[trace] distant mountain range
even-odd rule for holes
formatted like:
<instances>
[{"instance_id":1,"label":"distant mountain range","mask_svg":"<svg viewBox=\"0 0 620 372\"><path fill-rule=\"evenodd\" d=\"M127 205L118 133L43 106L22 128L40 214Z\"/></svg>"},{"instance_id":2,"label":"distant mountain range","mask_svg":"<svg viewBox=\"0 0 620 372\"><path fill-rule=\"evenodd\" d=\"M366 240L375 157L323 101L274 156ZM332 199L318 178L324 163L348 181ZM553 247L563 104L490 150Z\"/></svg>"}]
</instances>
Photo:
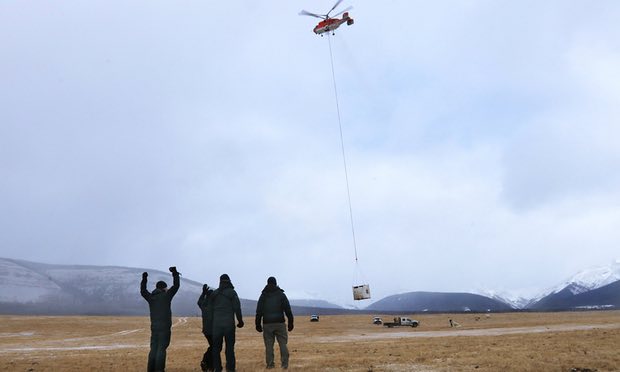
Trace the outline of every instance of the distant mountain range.
<instances>
[{"instance_id":1,"label":"distant mountain range","mask_svg":"<svg viewBox=\"0 0 620 372\"><path fill-rule=\"evenodd\" d=\"M324 300L304 299L290 299L289 301L292 306L304 307L317 308L324 308L328 309L331 308L338 309L342 309L342 307L338 305L328 302Z\"/></svg>"},{"instance_id":2,"label":"distant mountain range","mask_svg":"<svg viewBox=\"0 0 620 372\"><path fill-rule=\"evenodd\" d=\"M560 291L552 293L531 304L527 309L538 310L554 310L577 309L616 309L620 308L620 280L604 286L586 291L574 292L574 286L570 285Z\"/></svg>"},{"instance_id":3,"label":"distant mountain range","mask_svg":"<svg viewBox=\"0 0 620 372\"><path fill-rule=\"evenodd\" d=\"M526 308L533 310L562 310L585 309L615 309L620 308L620 268L620 259L610 265L590 268L581 271L563 282L551 290L544 293L531 301Z\"/></svg>"},{"instance_id":4,"label":"distant mountain range","mask_svg":"<svg viewBox=\"0 0 620 372\"><path fill-rule=\"evenodd\" d=\"M152 289L157 281L162 280L171 285L172 278L170 273L151 269L110 266L70 265L56 265L32 262L23 260L0 258L0 281L3 285L0 294L0 313L11 314L120 315L148 315L148 307L139 294L139 284L142 272L148 271L148 288ZM200 316L200 311L196 303L202 291L202 283L182 277L181 287L172 304L173 313L182 316ZM294 313L299 315L320 314L337 314L354 312L320 300L291 300ZM257 300L241 299L242 314L254 317Z\"/></svg>"},{"instance_id":5,"label":"distant mountain range","mask_svg":"<svg viewBox=\"0 0 620 372\"><path fill-rule=\"evenodd\" d=\"M10 314L147 315L148 309L139 294L139 279L143 271L149 271L149 289L156 281L165 280L170 286L172 279L170 273L150 269L110 266L54 265L12 259L0 258L0 280L3 284L0 294L0 313ZM300 315L319 314L372 313L453 312L474 312L523 310L544 311L591 309L620 309L620 260L611 265L584 270L541 295L531 299L506 300L500 296L465 293L413 292L391 295L373 303L364 309L359 310L345 309L337 305L321 300L305 300L291 299L294 313ZM188 316L200 316L196 301L202 290L202 283L182 278L182 288L173 301L173 314ZM255 314L256 300L241 299L242 311L246 315Z\"/></svg>"},{"instance_id":6,"label":"distant mountain range","mask_svg":"<svg viewBox=\"0 0 620 372\"><path fill-rule=\"evenodd\" d=\"M506 311L513 310L513 307L503 302L480 295L468 293L449 293L427 292L411 292L386 297L368 306L367 309L379 311L416 312L463 312Z\"/></svg>"}]
</instances>

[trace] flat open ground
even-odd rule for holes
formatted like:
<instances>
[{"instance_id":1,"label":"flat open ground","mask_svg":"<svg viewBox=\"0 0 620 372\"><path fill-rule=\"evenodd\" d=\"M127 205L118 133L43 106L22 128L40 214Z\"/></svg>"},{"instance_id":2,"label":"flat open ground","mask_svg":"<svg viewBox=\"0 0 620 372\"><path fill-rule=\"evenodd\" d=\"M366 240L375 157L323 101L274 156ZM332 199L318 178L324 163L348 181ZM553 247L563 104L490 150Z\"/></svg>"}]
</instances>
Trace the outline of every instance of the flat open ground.
<instances>
[{"instance_id":1,"label":"flat open ground","mask_svg":"<svg viewBox=\"0 0 620 372\"><path fill-rule=\"evenodd\" d=\"M607 371L620 371L620 311L594 312L475 314L435 314L410 316L422 322L419 328L389 328L371 324L372 315L321 316L320 323L310 323L307 317L298 317L289 339L291 358L289 371L567 371L573 368ZM17 371L145 371L150 331L148 317L80 317L0 316L0 370ZM207 344L200 330L200 318L174 318L172 342L168 350L167 371L199 371L199 363ZM261 335L254 330L252 313L245 317L246 327L237 331L237 371L255 371L264 369L264 348ZM461 327L449 328L449 318L459 323ZM393 316L383 316L385 321Z\"/></svg>"}]
</instances>

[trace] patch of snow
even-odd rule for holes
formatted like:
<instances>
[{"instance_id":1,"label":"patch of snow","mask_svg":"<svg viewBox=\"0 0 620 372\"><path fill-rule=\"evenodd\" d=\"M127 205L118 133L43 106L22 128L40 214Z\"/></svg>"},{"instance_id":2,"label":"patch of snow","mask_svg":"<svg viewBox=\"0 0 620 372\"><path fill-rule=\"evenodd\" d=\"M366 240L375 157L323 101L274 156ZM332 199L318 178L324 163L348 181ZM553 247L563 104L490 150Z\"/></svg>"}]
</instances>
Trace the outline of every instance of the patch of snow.
<instances>
[{"instance_id":1,"label":"patch of snow","mask_svg":"<svg viewBox=\"0 0 620 372\"><path fill-rule=\"evenodd\" d=\"M32 336L36 333L33 331L23 331L25 332L13 333L0 333L0 338L13 337L27 337Z\"/></svg>"},{"instance_id":2,"label":"patch of snow","mask_svg":"<svg viewBox=\"0 0 620 372\"><path fill-rule=\"evenodd\" d=\"M504 303L516 309L521 309L526 307L532 300L527 296L523 294L523 291L505 291L491 290L488 289L484 290L476 290L472 292Z\"/></svg>"},{"instance_id":3,"label":"patch of snow","mask_svg":"<svg viewBox=\"0 0 620 372\"><path fill-rule=\"evenodd\" d=\"M611 309L615 307L615 306L610 304L608 305L594 305L578 306L574 308L576 309L592 310Z\"/></svg>"}]
</instances>

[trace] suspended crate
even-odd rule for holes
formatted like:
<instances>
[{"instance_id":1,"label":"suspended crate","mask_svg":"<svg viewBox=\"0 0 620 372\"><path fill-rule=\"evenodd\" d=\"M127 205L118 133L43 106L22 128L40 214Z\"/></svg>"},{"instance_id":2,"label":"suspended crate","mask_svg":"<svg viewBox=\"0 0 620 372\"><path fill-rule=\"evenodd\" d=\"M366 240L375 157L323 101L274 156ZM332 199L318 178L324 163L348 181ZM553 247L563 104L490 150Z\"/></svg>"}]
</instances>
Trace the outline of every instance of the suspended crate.
<instances>
[{"instance_id":1,"label":"suspended crate","mask_svg":"<svg viewBox=\"0 0 620 372\"><path fill-rule=\"evenodd\" d=\"M362 300L369 299L371 298L370 293L369 285L367 284L362 284L364 285L353 286L353 296L354 300Z\"/></svg>"}]
</instances>

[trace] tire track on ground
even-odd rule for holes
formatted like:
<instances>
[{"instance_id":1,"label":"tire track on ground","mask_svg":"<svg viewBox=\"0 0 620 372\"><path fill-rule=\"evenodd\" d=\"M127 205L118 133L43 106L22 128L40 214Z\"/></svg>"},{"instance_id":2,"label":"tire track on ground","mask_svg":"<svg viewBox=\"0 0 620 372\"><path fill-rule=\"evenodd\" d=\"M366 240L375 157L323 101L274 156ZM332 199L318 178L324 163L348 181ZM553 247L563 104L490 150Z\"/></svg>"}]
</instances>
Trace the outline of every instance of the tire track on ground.
<instances>
[{"instance_id":1,"label":"tire track on ground","mask_svg":"<svg viewBox=\"0 0 620 372\"><path fill-rule=\"evenodd\" d=\"M129 344L93 345L78 345L56 346L41 346L39 347L31 346L15 348L8 348L0 349L0 354L5 353L35 352L58 351L100 350L110 350L130 348L146 348L150 346L146 344ZM145 328L125 330L108 334L93 336L79 337L56 340L44 341L44 343L48 343L52 342L57 343L68 343L85 342L97 340L104 340L107 338L116 338L129 335L146 330ZM172 327L176 327L186 325L188 322L188 317L181 317L176 320Z\"/></svg>"},{"instance_id":2,"label":"tire track on ground","mask_svg":"<svg viewBox=\"0 0 620 372\"><path fill-rule=\"evenodd\" d=\"M68 342L81 341L95 339L100 339L104 338L124 336L132 334L137 332L144 331L144 327L139 329L125 330L109 334L99 335L95 336L91 336L71 338L63 339L59 341L63 342Z\"/></svg>"},{"instance_id":3,"label":"tire track on ground","mask_svg":"<svg viewBox=\"0 0 620 372\"><path fill-rule=\"evenodd\" d=\"M173 327L183 325L187 323L188 322L188 318L186 317L182 317L178 319L177 320L172 326Z\"/></svg>"}]
</instances>

